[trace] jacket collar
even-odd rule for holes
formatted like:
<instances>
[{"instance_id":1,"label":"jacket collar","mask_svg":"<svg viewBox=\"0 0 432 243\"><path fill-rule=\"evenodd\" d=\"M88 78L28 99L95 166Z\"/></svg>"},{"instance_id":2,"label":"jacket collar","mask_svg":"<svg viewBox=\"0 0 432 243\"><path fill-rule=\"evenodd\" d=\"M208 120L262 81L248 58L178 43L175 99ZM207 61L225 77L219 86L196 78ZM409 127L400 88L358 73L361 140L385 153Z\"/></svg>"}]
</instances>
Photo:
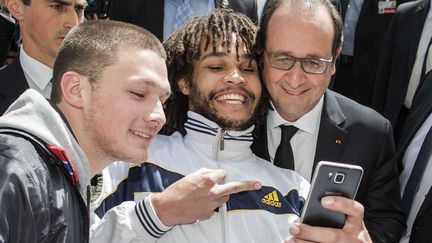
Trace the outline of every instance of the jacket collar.
<instances>
[{"instance_id":1,"label":"jacket collar","mask_svg":"<svg viewBox=\"0 0 432 243\"><path fill-rule=\"evenodd\" d=\"M241 131L233 131L225 130L219 126L219 125L212 121L195 112L189 111L188 114L188 119L185 124L185 126L187 133L185 137L186 141L191 139L203 144L211 144L220 148L220 150L231 151L248 151L251 153L250 149L253 139L252 132L255 126L252 126L245 130ZM221 142L223 143L221 146Z\"/></svg>"}]
</instances>

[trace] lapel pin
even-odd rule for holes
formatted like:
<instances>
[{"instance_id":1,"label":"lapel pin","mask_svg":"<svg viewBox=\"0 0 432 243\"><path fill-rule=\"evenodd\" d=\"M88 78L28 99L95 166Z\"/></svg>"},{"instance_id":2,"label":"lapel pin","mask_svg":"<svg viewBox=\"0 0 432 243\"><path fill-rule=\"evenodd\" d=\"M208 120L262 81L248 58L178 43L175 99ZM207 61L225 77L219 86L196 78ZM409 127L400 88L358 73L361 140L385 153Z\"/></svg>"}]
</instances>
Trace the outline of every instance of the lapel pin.
<instances>
[{"instance_id":1,"label":"lapel pin","mask_svg":"<svg viewBox=\"0 0 432 243\"><path fill-rule=\"evenodd\" d=\"M339 139L336 139L335 142L337 144L341 144L343 142Z\"/></svg>"}]
</instances>

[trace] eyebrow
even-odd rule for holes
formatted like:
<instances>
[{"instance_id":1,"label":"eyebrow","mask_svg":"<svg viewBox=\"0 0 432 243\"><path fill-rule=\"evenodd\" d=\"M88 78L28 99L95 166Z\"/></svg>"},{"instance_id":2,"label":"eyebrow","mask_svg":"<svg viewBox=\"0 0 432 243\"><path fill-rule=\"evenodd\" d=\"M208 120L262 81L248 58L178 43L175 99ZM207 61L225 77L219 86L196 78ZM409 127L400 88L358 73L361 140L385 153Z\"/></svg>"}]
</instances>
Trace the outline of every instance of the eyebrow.
<instances>
[{"instance_id":1,"label":"eyebrow","mask_svg":"<svg viewBox=\"0 0 432 243\"><path fill-rule=\"evenodd\" d=\"M278 51L274 52L267 52L272 54L275 55L286 55L295 57L300 58L306 58L319 59L323 59L328 60L325 58L317 55L311 54L309 54L304 57L299 57L292 55L292 53L291 52L281 51Z\"/></svg>"},{"instance_id":2,"label":"eyebrow","mask_svg":"<svg viewBox=\"0 0 432 243\"><path fill-rule=\"evenodd\" d=\"M199 60L203 60L212 57L225 57L230 55L226 52L212 52L208 54L201 57L200 58ZM242 53L244 54L240 54L240 58L248 59L252 59L254 57L251 54L247 53Z\"/></svg>"},{"instance_id":3,"label":"eyebrow","mask_svg":"<svg viewBox=\"0 0 432 243\"><path fill-rule=\"evenodd\" d=\"M70 0L51 0L50 2L56 3L59 4L68 6L72 6L72 1ZM81 1L83 2L78 2L75 4L74 5L75 7L80 6L78 7L83 7L83 8L87 6L88 5L86 1Z\"/></svg>"},{"instance_id":4,"label":"eyebrow","mask_svg":"<svg viewBox=\"0 0 432 243\"><path fill-rule=\"evenodd\" d=\"M157 84L155 82L147 80L137 79L139 80L134 80L130 81L133 83L137 83L142 84L146 86L152 87L153 88L157 88ZM169 91L167 91L165 95L170 96L171 92Z\"/></svg>"}]
</instances>

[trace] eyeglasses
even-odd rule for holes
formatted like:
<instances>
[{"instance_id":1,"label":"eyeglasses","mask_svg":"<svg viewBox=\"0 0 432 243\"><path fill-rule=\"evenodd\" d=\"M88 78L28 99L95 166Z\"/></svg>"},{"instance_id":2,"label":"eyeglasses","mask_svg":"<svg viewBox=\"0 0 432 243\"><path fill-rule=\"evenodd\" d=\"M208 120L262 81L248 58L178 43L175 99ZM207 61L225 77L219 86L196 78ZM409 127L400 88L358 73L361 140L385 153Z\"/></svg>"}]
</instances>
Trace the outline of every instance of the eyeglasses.
<instances>
[{"instance_id":1,"label":"eyeglasses","mask_svg":"<svg viewBox=\"0 0 432 243\"><path fill-rule=\"evenodd\" d=\"M298 58L290 55L284 54L278 54L265 51L267 54L268 60L271 67L282 70L290 70L294 66L297 61L300 62L302 70L306 73L311 74L321 74L325 73L328 67L333 61L333 57L329 60L324 59L320 58Z\"/></svg>"}]
</instances>

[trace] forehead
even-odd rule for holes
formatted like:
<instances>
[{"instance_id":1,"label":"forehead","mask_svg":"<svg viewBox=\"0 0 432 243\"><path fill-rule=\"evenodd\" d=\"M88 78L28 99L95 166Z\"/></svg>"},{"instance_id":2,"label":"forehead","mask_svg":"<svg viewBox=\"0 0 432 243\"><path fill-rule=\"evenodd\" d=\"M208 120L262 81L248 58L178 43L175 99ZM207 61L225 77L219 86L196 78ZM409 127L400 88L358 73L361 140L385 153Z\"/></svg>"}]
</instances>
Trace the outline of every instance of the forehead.
<instances>
[{"instance_id":1,"label":"forehead","mask_svg":"<svg viewBox=\"0 0 432 243\"><path fill-rule=\"evenodd\" d=\"M167 70L165 60L153 51L146 49L142 49L127 47L120 47L118 51L118 57L114 65L117 66L117 69L126 76L128 76L129 83L140 83L145 85L151 88L161 88L161 89L169 92L170 86L167 77Z\"/></svg>"},{"instance_id":2,"label":"forehead","mask_svg":"<svg viewBox=\"0 0 432 243\"><path fill-rule=\"evenodd\" d=\"M314 10L308 11L300 9L296 9L287 4L282 4L273 14L269 20L266 36L266 49L273 52L286 52L298 56L313 56L327 58L331 56L334 36L334 29L332 20L328 11L324 6L317 6Z\"/></svg>"},{"instance_id":3,"label":"forehead","mask_svg":"<svg viewBox=\"0 0 432 243\"><path fill-rule=\"evenodd\" d=\"M245 54L250 54L251 50L247 48L246 44L240 39L242 38L238 36L234 33L232 33L231 36L231 42L229 46L227 46L226 42L224 45L223 41L223 37L219 37L216 41L216 53L213 53L213 42L212 38L210 38L209 43L207 47L207 49L205 49L206 40L207 39L203 38L200 44L200 54L201 52L199 59L202 59L210 55L212 55L218 53L220 53L215 56L221 56L222 53L236 57L237 52L236 47L236 42L239 41L238 44L238 53L240 57L245 56ZM227 37L225 41L227 41ZM249 57L249 55L246 56Z\"/></svg>"}]
</instances>

